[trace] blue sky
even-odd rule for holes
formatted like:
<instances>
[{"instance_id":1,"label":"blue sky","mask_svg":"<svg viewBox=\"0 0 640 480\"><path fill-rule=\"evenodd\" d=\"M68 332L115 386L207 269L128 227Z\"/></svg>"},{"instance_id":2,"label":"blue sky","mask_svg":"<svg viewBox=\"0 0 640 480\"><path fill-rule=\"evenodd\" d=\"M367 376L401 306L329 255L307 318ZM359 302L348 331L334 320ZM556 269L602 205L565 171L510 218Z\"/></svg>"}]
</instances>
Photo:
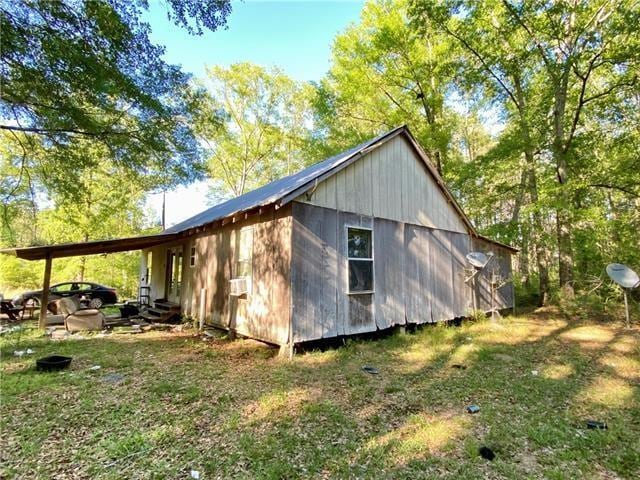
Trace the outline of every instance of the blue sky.
<instances>
[{"instance_id":1,"label":"blue sky","mask_svg":"<svg viewBox=\"0 0 640 480\"><path fill-rule=\"evenodd\" d=\"M200 36L192 36L168 20L165 6L161 0L150 0L150 10L143 16L152 28L151 41L166 46L165 61L181 65L183 70L199 78L205 74L205 65L221 65L226 66L239 62L248 61L265 66L277 66L294 79L308 81L321 79L328 69L333 39L350 24L358 21L363 2L347 0L341 1L259 1L233 2L233 10L228 20L228 29L214 32L207 32ZM199 183L167 193L166 225L172 225L201 211L207 207L206 198L207 188L206 183ZM160 194L149 196L149 207L156 212L150 213L155 219L159 218L162 198Z\"/></svg>"}]
</instances>

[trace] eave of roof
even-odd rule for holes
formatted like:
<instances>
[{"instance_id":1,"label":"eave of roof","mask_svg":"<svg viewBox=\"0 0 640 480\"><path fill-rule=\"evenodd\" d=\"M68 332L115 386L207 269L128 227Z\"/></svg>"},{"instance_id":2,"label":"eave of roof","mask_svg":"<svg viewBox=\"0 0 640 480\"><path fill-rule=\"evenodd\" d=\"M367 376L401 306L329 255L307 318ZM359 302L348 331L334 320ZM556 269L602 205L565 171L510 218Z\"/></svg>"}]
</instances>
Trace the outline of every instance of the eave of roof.
<instances>
[{"instance_id":1,"label":"eave of roof","mask_svg":"<svg viewBox=\"0 0 640 480\"><path fill-rule=\"evenodd\" d=\"M110 253L142 249L169 242L180 238L180 234L170 234L160 233L160 234L105 240L100 240L85 242L17 248L9 248L0 250L0 253L12 255L25 260L39 260L48 258L58 258L74 256Z\"/></svg>"}]
</instances>

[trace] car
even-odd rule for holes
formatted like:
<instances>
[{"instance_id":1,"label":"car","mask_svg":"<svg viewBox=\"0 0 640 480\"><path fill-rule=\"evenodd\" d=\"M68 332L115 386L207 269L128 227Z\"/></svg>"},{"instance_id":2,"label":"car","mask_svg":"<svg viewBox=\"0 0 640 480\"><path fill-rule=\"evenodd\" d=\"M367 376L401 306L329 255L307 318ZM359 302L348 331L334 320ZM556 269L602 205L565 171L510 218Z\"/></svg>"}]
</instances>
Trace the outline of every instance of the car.
<instances>
[{"instance_id":1,"label":"car","mask_svg":"<svg viewBox=\"0 0 640 480\"><path fill-rule=\"evenodd\" d=\"M105 305L113 304L117 303L117 292L114 288L89 282L67 282L56 284L50 287L49 294L49 302L57 300L63 297L75 296L89 300L88 306L92 308L99 308ZM39 306L42 298L42 290L36 291L28 291L19 295L12 300L12 303L17 306L30 304L35 306Z\"/></svg>"}]
</instances>

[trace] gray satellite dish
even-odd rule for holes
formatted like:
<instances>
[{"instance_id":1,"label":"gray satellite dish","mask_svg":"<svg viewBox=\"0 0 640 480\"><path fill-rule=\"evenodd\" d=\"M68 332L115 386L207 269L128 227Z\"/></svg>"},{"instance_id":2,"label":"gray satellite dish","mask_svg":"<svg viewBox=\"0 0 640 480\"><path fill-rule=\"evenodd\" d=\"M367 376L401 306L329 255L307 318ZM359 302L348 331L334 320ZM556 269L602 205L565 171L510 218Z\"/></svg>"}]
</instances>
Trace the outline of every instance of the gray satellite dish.
<instances>
[{"instance_id":1,"label":"gray satellite dish","mask_svg":"<svg viewBox=\"0 0 640 480\"><path fill-rule=\"evenodd\" d=\"M480 269L484 268L487 264L489 260L485 254L481 252L471 252L466 255L467 261L475 268Z\"/></svg>"},{"instance_id":2,"label":"gray satellite dish","mask_svg":"<svg viewBox=\"0 0 640 480\"><path fill-rule=\"evenodd\" d=\"M637 288L640 284L640 279L637 273L625 265L617 263L612 263L606 266L606 271L609 277L618 285L623 288L624 301L625 305L626 323L628 329L630 326L630 321L627 294L627 289Z\"/></svg>"},{"instance_id":3,"label":"gray satellite dish","mask_svg":"<svg viewBox=\"0 0 640 480\"><path fill-rule=\"evenodd\" d=\"M611 263L606 267L606 271L609 277L616 283L623 288L628 289L637 288L640 284L640 278L637 273L625 265L617 263Z\"/></svg>"}]
</instances>

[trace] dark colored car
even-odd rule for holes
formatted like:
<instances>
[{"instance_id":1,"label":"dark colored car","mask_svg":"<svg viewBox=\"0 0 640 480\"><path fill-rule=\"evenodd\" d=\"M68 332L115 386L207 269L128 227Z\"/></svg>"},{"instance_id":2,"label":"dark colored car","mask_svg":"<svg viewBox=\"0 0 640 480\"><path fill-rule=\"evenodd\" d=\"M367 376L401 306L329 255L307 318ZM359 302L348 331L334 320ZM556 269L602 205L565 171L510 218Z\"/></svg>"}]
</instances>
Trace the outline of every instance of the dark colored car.
<instances>
[{"instance_id":1,"label":"dark colored car","mask_svg":"<svg viewBox=\"0 0 640 480\"><path fill-rule=\"evenodd\" d=\"M88 299L90 308L99 308L104 305L117 303L117 292L114 288L88 282L67 282L57 284L50 287L49 294L49 302L65 297L74 296L81 298ZM23 305L29 302L39 306L42 296L42 290L25 292L12 300L13 305Z\"/></svg>"}]
</instances>

